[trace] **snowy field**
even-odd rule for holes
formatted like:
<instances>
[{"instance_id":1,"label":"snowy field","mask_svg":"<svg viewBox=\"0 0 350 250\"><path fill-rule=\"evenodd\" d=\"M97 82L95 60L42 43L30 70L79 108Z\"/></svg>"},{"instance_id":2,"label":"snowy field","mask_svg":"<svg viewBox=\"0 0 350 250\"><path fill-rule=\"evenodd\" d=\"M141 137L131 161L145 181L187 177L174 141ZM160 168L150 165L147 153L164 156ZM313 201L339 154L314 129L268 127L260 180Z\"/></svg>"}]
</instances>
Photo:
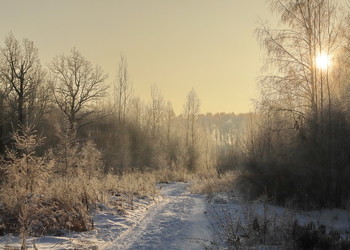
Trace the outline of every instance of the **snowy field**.
<instances>
[{"instance_id":1,"label":"snowy field","mask_svg":"<svg viewBox=\"0 0 350 250\"><path fill-rule=\"evenodd\" d=\"M211 227L213 245L205 244L212 249L227 249L225 242L238 240L230 245L241 249L257 249L262 250L281 249L285 249L287 243L291 243L293 230L300 229L295 234L296 238L300 238L306 235L305 230L310 230L311 238L316 235L320 236L321 241L327 238L338 237L337 244L342 240L346 241L350 239L350 211L339 209L328 209L308 211L303 211L296 209L289 209L284 207L269 205L267 201L262 200L258 200L254 202L245 202L240 198L228 193L217 193L208 198L207 205L207 218ZM339 249L350 249L348 248L336 248Z\"/></svg>"},{"instance_id":2,"label":"snowy field","mask_svg":"<svg viewBox=\"0 0 350 250\"><path fill-rule=\"evenodd\" d=\"M329 210L305 212L298 212L279 207L268 205L261 201L253 203L244 203L238 198L226 193L215 194L208 197L196 194L191 194L188 190L188 184L184 183L159 184L161 195L152 198L146 197L134 197L132 207L129 203L123 213L104 205L100 205L94 216L94 230L82 233L67 232L62 236L48 236L37 238L28 238L29 249L78 249L203 249L204 245L214 248L225 248L223 241L225 234L223 225L228 222L235 227L236 235L243 236L237 227L256 217L263 218L270 222L280 225L291 223L296 220L301 225L306 225L312 221L316 226L325 225L328 230L337 229L343 238L349 237L350 225L350 212L343 210ZM0 237L0 245L2 249L9 248L20 248L19 238L11 235ZM117 202L120 197L114 196L111 200ZM212 246L211 242L217 243Z\"/></svg>"}]
</instances>

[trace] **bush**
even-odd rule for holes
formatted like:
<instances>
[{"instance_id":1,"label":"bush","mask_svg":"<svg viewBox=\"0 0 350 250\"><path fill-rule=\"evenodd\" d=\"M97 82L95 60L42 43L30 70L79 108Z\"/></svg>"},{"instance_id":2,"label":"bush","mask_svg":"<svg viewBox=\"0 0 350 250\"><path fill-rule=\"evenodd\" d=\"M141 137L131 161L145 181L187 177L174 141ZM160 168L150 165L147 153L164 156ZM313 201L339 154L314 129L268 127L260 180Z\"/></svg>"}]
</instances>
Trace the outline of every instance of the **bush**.
<instances>
[{"instance_id":1,"label":"bush","mask_svg":"<svg viewBox=\"0 0 350 250\"><path fill-rule=\"evenodd\" d=\"M232 192L234 188L234 184L237 176L237 172L227 172L227 173L219 175L214 173L214 174L202 176L197 175L191 182L191 192L205 194L209 194L221 192Z\"/></svg>"},{"instance_id":2,"label":"bush","mask_svg":"<svg viewBox=\"0 0 350 250\"><path fill-rule=\"evenodd\" d=\"M1 164L1 169L5 174L1 183L0 204L0 234L11 233L20 234L23 241L21 245L26 246L26 237L30 235L39 236L45 234L59 235L65 230L82 231L90 230L94 227L91 214L97 207L98 203L108 203L112 194L121 194L127 196L132 209L134 195L153 195L157 194L156 182L162 180L184 180L188 172L181 168L174 171L163 166L160 170L151 173L133 172L125 172L119 175L103 174L102 155L92 140L88 140L84 143L76 141L75 134L68 131L60 130L59 136L60 142L56 148L46 153L42 152L43 156L38 156L36 149L43 141L36 133L34 129L25 127L13 134L14 147L8 150Z\"/></svg>"},{"instance_id":3,"label":"bush","mask_svg":"<svg viewBox=\"0 0 350 250\"><path fill-rule=\"evenodd\" d=\"M350 170L349 166L350 152L350 141L345 138L350 138L350 124L345 113L339 110L332 110L332 120L325 120L321 128L315 117L311 116L309 120L305 121L302 131L279 130L274 131L265 124L256 133L251 140L253 141L252 146L248 149L248 153L240 168L241 173L237 180L237 185L249 198L255 198L265 193L277 203L282 204L292 199L301 207L306 208L343 207L350 196ZM276 123L280 124L278 118Z\"/></svg>"}]
</instances>

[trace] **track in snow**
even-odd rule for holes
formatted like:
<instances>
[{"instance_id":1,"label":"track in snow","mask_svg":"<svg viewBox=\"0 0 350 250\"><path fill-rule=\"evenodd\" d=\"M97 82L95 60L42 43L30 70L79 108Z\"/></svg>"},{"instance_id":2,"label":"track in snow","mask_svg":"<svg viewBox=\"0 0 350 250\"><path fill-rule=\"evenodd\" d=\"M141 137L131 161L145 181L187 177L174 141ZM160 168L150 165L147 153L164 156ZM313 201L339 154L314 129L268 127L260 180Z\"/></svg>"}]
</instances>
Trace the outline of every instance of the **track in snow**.
<instances>
[{"instance_id":1,"label":"track in snow","mask_svg":"<svg viewBox=\"0 0 350 250\"><path fill-rule=\"evenodd\" d=\"M188 184L182 183L163 184L161 192L164 197L163 203L151 207L139 223L125 232L117 238L113 244L109 249L202 249L201 245L192 239L198 239L209 240L211 235L207 220L204 213L206 208L205 196L201 195L191 194L186 190Z\"/></svg>"}]
</instances>

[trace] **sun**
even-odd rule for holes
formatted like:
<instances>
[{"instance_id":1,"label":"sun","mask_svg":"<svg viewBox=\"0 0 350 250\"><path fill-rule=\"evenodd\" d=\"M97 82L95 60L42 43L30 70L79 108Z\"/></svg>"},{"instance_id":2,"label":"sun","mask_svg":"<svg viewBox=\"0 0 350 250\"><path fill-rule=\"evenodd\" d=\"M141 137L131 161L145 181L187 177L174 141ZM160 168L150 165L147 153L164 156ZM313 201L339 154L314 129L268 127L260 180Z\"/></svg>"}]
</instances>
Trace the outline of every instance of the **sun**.
<instances>
[{"instance_id":1,"label":"sun","mask_svg":"<svg viewBox=\"0 0 350 250\"><path fill-rule=\"evenodd\" d=\"M322 70L323 70L327 69L330 65L331 62L330 57L328 54L324 53L319 55L316 57L316 67Z\"/></svg>"}]
</instances>

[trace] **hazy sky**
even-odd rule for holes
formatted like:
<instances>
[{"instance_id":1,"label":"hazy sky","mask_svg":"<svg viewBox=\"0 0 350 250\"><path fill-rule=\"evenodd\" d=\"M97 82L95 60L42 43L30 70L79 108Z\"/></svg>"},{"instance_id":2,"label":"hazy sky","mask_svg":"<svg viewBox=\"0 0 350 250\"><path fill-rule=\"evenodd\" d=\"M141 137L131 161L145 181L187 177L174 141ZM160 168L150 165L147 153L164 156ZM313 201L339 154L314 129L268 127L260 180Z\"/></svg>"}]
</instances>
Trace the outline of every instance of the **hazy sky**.
<instances>
[{"instance_id":1,"label":"hazy sky","mask_svg":"<svg viewBox=\"0 0 350 250\"><path fill-rule=\"evenodd\" d=\"M261 51L253 33L260 20L270 19L265 0L93 0L0 0L0 44L11 30L17 39L27 38L33 41L38 48L42 64L47 65L56 54L69 53L71 48L76 47L91 63L100 65L109 76L108 82L114 81L120 53L126 56L135 93L145 101L149 99L151 85L157 84L166 99L171 101L177 113L181 112L188 92L193 86L201 99L201 112L247 112L251 110L251 100L256 94L256 78L261 65Z\"/></svg>"}]
</instances>

